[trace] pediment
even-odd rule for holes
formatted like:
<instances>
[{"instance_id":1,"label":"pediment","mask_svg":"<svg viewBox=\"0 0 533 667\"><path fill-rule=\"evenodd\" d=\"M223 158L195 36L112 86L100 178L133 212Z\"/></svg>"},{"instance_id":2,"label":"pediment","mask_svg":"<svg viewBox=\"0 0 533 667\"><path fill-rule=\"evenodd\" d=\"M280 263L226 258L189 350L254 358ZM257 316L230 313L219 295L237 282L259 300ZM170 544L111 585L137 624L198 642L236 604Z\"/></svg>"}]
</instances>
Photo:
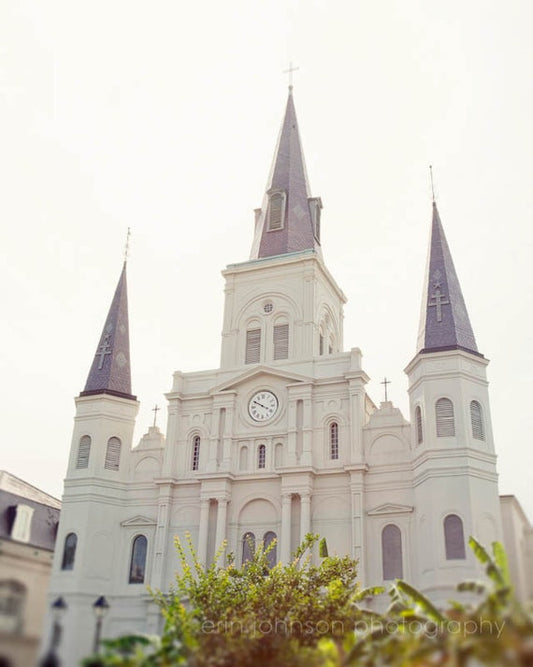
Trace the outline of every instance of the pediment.
<instances>
[{"instance_id":1,"label":"pediment","mask_svg":"<svg viewBox=\"0 0 533 667\"><path fill-rule=\"evenodd\" d=\"M210 392L212 394L233 389L250 380L268 377L273 377L282 380L287 383L308 382L313 381L310 377L294 373L264 365L258 365L225 381L213 388Z\"/></svg>"},{"instance_id":2,"label":"pediment","mask_svg":"<svg viewBox=\"0 0 533 667\"><path fill-rule=\"evenodd\" d=\"M413 506L396 504L386 503L367 511L367 514L371 516L389 515L396 514L408 513L413 512L414 508Z\"/></svg>"},{"instance_id":3,"label":"pediment","mask_svg":"<svg viewBox=\"0 0 533 667\"><path fill-rule=\"evenodd\" d=\"M156 520L142 515L137 515L129 519L122 521L120 525L124 527L133 526L156 526Z\"/></svg>"}]
</instances>

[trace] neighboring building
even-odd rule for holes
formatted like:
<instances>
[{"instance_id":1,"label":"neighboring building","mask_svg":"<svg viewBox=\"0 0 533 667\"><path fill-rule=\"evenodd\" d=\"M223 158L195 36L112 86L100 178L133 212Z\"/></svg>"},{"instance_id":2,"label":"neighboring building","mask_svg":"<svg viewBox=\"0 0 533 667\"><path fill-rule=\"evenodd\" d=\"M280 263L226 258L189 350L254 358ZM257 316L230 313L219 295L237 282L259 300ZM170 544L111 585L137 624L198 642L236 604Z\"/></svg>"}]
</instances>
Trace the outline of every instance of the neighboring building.
<instances>
[{"instance_id":1,"label":"neighboring building","mask_svg":"<svg viewBox=\"0 0 533 667\"><path fill-rule=\"evenodd\" d=\"M521 506L515 496L511 495L500 496L503 531L503 541L505 545L509 564L509 569L518 599L525 601L533 599L533 529Z\"/></svg>"},{"instance_id":2,"label":"neighboring building","mask_svg":"<svg viewBox=\"0 0 533 667\"><path fill-rule=\"evenodd\" d=\"M68 666L91 650L94 627L91 605L102 592L112 605L103 625L105 635L158 630L160 618L145 586L167 590L179 565L172 540L190 531L201 561L210 562L224 538L240 563L248 556L248 541L278 541L272 556L285 562L309 530L326 537L330 553L356 556L363 584L381 584L402 576L440 603L447 602L457 581L479 576L480 570L466 543L471 534L487 545L503 536L486 372L487 360L478 350L437 208L433 202L431 239L416 356L408 363L410 422L388 400L376 406L364 389L368 381L357 346L345 351L343 340L343 308L346 298L323 262L321 247L321 199L310 195L291 90L262 207L255 212L255 232L250 260L227 266L220 369L190 373L175 372L168 398L169 413L166 439L156 426L132 449L132 440L138 404L131 387L125 263L85 387L76 400L76 415L49 600L63 595L68 603L62 652Z\"/></svg>"},{"instance_id":3,"label":"neighboring building","mask_svg":"<svg viewBox=\"0 0 533 667\"><path fill-rule=\"evenodd\" d=\"M0 664L4 667L32 667L36 664L47 602L46 596L51 570L56 533L60 512L60 502L54 498L5 471L0 471Z\"/></svg>"}]
</instances>

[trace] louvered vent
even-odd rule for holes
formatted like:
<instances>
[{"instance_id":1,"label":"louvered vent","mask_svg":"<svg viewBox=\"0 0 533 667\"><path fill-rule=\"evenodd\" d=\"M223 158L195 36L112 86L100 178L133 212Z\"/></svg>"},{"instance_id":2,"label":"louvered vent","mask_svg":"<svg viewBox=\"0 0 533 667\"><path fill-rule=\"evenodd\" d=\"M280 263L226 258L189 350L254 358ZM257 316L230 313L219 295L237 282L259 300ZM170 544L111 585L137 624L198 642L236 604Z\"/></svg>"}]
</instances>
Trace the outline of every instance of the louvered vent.
<instances>
[{"instance_id":1,"label":"louvered vent","mask_svg":"<svg viewBox=\"0 0 533 667\"><path fill-rule=\"evenodd\" d=\"M272 231L280 229L283 227L284 198L284 197L281 193L277 193L270 196L269 209L268 230Z\"/></svg>"},{"instance_id":2,"label":"louvered vent","mask_svg":"<svg viewBox=\"0 0 533 667\"><path fill-rule=\"evenodd\" d=\"M437 437L446 437L455 436L454 410L452 400L445 398L440 398L436 404L436 419Z\"/></svg>"},{"instance_id":3,"label":"louvered vent","mask_svg":"<svg viewBox=\"0 0 533 667\"><path fill-rule=\"evenodd\" d=\"M89 457L90 452L91 440L90 436L86 435L80 439L77 459L76 466L77 469L83 469L88 467Z\"/></svg>"},{"instance_id":4,"label":"louvered vent","mask_svg":"<svg viewBox=\"0 0 533 667\"><path fill-rule=\"evenodd\" d=\"M423 440L422 415L420 406L417 406L415 412L416 427L417 439L417 444L422 444Z\"/></svg>"},{"instance_id":5,"label":"louvered vent","mask_svg":"<svg viewBox=\"0 0 533 667\"><path fill-rule=\"evenodd\" d=\"M480 440L485 440L484 426L482 413L482 409L480 403L476 401L472 401L470 405L471 422L472 428L472 432L473 438Z\"/></svg>"},{"instance_id":6,"label":"louvered vent","mask_svg":"<svg viewBox=\"0 0 533 667\"><path fill-rule=\"evenodd\" d=\"M289 324L283 324L281 325L275 325L273 334L274 350L274 360L287 359L288 357L289 331Z\"/></svg>"},{"instance_id":7,"label":"louvered vent","mask_svg":"<svg viewBox=\"0 0 533 667\"><path fill-rule=\"evenodd\" d=\"M261 333L261 329L251 329L246 332L246 345L245 362L246 364L253 363L259 363L260 359Z\"/></svg>"},{"instance_id":8,"label":"louvered vent","mask_svg":"<svg viewBox=\"0 0 533 667\"><path fill-rule=\"evenodd\" d=\"M115 437L113 437L108 440L104 468L107 469L117 471L119 470L121 443L119 439Z\"/></svg>"}]
</instances>

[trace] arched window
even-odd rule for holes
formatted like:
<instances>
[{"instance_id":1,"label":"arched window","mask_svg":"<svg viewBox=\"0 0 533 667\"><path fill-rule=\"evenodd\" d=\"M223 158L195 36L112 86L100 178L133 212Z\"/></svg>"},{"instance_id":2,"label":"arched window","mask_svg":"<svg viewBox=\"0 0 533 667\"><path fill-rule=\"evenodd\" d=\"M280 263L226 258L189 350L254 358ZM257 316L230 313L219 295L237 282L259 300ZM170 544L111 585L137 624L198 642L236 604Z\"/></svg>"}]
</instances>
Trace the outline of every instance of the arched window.
<instances>
[{"instance_id":1,"label":"arched window","mask_svg":"<svg viewBox=\"0 0 533 667\"><path fill-rule=\"evenodd\" d=\"M196 435L193 439L192 463L192 470L195 471L199 469L200 451L200 443L201 441L200 436Z\"/></svg>"},{"instance_id":2,"label":"arched window","mask_svg":"<svg viewBox=\"0 0 533 667\"><path fill-rule=\"evenodd\" d=\"M242 564L244 564L252 559L255 552L255 536L253 532L246 532L243 537L242 542Z\"/></svg>"},{"instance_id":3,"label":"arched window","mask_svg":"<svg viewBox=\"0 0 533 667\"><path fill-rule=\"evenodd\" d=\"M289 324L278 324L273 327L273 360L280 360L288 358L289 340Z\"/></svg>"},{"instance_id":4,"label":"arched window","mask_svg":"<svg viewBox=\"0 0 533 667\"><path fill-rule=\"evenodd\" d=\"M23 629L24 610L26 599L26 587L20 582L13 580L0 580L0 632L11 633L20 633Z\"/></svg>"},{"instance_id":5,"label":"arched window","mask_svg":"<svg viewBox=\"0 0 533 667\"><path fill-rule=\"evenodd\" d=\"M272 569L276 565L277 561L277 543L274 544L266 556L269 569ZM264 534L263 540L264 550L266 551L271 544L277 540L276 532L269 531Z\"/></svg>"},{"instance_id":6,"label":"arched window","mask_svg":"<svg viewBox=\"0 0 533 667\"><path fill-rule=\"evenodd\" d=\"M402 547L401 538L401 531L395 524L389 524L383 528L382 535L382 554L383 580L390 580L404 577L403 576Z\"/></svg>"},{"instance_id":7,"label":"arched window","mask_svg":"<svg viewBox=\"0 0 533 667\"><path fill-rule=\"evenodd\" d=\"M77 542L77 537L75 533L69 533L65 538L61 570L73 570L74 566L75 557Z\"/></svg>"},{"instance_id":8,"label":"arched window","mask_svg":"<svg viewBox=\"0 0 533 667\"><path fill-rule=\"evenodd\" d=\"M417 444L421 444L423 441L423 433L422 416L421 407L417 406L415 410L416 435L417 440Z\"/></svg>"},{"instance_id":9,"label":"arched window","mask_svg":"<svg viewBox=\"0 0 533 667\"><path fill-rule=\"evenodd\" d=\"M255 363L259 363L260 359L261 341L261 328L254 328L246 330L246 341L245 360L245 364Z\"/></svg>"},{"instance_id":10,"label":"arched window","mask_svg":"<svg viewBox=\"0 0 533 667\"><path fill-rule=\"evenodd\" d=\"M338 425L336 422L332 422L329 427L329 436L330 454L330 458L335 460L339 458L339 446L338 429Z\"/></svg>"},{"instance_id":11,"label":"arched window","mask_svg":"<svg viewBox=\"0 0 533 667\"><path fill-rule=\"evenodd\" d=\"M460 517L454 514L450 514L444 518L444 531L446 560L462 559L466 559L463 527L463 523Z\"/></svg>"},{"instance_id":12,"label":"arched window","mask_svg":"<svg viewBox=\"0 0 533 667\"><path fill-rule=\"evenodd\" d=\"M76 468L79 469L88 468L89 457L91 444L91 439L89 435L84 435L80 440L78 450L78 454L76 464Z\"/></svg>"},{"instance_id":13,"label":"arched window","mask_svg":"<svg viewBox=\"0 0 533 667\"><path fill-rule=\"evenodd\" d=\"M138 535L134 540L132 546L129 576L129 583L144 583L147 552L147 538L143 535Z\"/></svg>"},{"instance_id":14,"label":"arched window","mask_svg":"<svg viewBox=\"0 0 533 667\"><path fill-rule=\"evenodd\" d=\"M107 446L105 460L104 464L104 468L109 470L118 471L119 469L121 446L121 442L119 438L115 437L111 437L108 441Z\"/></svg>"},{"instance_id":15,"label":"arched window","mask_svg":"<svg viewBox=\"0 0 533 667\"><path fill-rule=\"evenodd\" d=\"M444 437L455 436L454 410L452 401L447 398L439 398L435 405L436 417L436 423L437 437Z\"/></svg>"},{"instance_id":16,"label":"arched window","mask_svg":"<svg viewBox=\"0 0 533 667\"><path fill-rule=\"evenodd\" d=\"M485 435L483 417L481 405L478 401L473 400L470 404L470 412L471 418L472 434L473 438L484 441L485 439Z\"/></svg>"},{"instance_id":17,"label":"arched window","mask_svg":"<svg viewBox=\"0 0 533 667\"><path fill-rule=\"evenodd\" d=\"M265 468L266 458L266 448L264 444L261 444L258 449L258 468L263 469Z\"/></svg>"}]
</instances>

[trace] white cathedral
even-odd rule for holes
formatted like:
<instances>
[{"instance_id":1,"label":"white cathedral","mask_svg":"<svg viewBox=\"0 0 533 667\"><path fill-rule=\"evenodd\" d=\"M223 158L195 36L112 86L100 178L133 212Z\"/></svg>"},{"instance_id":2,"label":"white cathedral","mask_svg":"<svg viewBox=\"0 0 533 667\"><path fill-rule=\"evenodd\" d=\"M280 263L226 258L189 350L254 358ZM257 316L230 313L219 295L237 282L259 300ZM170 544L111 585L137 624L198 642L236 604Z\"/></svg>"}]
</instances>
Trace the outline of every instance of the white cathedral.
<instances>
[{"instance_id":1,"label":"white cathedral","mask_svg":"<svg viewBox=\"0 0 533 667\"><path fill-rule=\"evenodd\" d=\"M139 404L131 389L126 272L124 265L85 386L78 397L50 590L50 601L62 595L68 605L60 653L64 665L72 665L91 652L94 633L93 602L103 594L111 605L103 626L103 636L158 631L161 617L146 588L169 590L179 565L173 540L190 532L200 559L209 564L224 539L240 565L249 555L249 544L276 540L271 560L286 562L308 531L326 537L330 554L349 554L358 560L359 577L363 585L378 585L402 576L440 604L452 597L455 583L481 574L467 544L470 534L487 546L494 540L521 542L511 529L515 510L499 498L486 372L487 359L479 352L436 206L433 202L431 238L416 353L405 369L409 380L410 422L388 400L377 406L364 390L368 381L357 346L345 351L343 336L343 306L347 299L323 262L321 246L321 199L310 195L291 88L262 207L255 211L255 232L249 261L227 265L220 369L190 373L175 372L168 396L167 437L154 425L135 447L132 440ZM529 592L522 551L514 556L513 572Z\"/></svg>"}]
</instances>

